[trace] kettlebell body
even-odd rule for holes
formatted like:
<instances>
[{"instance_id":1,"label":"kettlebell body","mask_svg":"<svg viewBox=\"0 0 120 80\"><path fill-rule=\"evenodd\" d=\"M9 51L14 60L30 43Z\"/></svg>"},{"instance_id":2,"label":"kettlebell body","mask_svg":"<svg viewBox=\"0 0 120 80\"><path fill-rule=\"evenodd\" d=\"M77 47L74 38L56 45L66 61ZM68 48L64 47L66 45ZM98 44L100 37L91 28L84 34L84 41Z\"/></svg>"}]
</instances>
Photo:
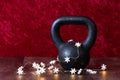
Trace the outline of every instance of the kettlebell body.
<instances>
[{"instance_id":1,"label":"kettlebell body","mask_svg":"<svg viewBox=\"0 0 120 80\"><path fill-rule=\"evenodd\" d=\"M58 49L59 55L58 53L58 57L60 64L63 68L63 69L68 70L70 70L72 68L80 69L80 68L84 69L88 64L90 59L90 55L89 52L94 43L96 39L97 31L96 27L94 23L90 18L82 16L81 17L77 16L63 16L65 17L61 17L55 20L52 25L51 29L51 33L52 39ZM88 35L85 41L83 42L77 42L73 41L63 42L63 41L60 36L60 27L66 24L74 24L79 25L83 24L81 25L86 25L88 30Z\"/></svg>"}]
</instances>

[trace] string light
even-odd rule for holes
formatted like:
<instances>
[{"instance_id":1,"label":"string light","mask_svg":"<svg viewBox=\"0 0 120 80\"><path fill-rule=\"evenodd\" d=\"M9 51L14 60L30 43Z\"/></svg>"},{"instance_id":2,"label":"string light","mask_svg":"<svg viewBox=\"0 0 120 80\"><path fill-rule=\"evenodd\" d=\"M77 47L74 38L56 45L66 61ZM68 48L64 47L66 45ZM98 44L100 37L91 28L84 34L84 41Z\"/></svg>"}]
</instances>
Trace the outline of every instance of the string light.
<instances>
[{"instance_id":1,"label":"string light","mask_svg":"<svg viewBox=\"0 0 120 80\"><path fill-rule=\"evenodd\" d=\"M53 73L58 73L59 71L59 69L55 67L53 70Z\"/></svg>"},{"instance_id":2,"label":"string light","mask_svg":"<svg viewBox=\"0 0 120 80\"><path fill-rule=\"evenodd\" d=\"M59 61L58 55L57 57L57 61Z\"/></svg>"},{"instance_id":3,"label":"string light","mask_svg":"<svg viewBox=\"0 0 120 80\"><path fill-rule=\"evenodd\" d=\"M41 67L45 67L45 63L42 62L40 63Z\"/></svg>"},{"instance_id":4,"label":"string light","mask_svg":"<svg viewBox=\"0 0 120 80\"><path fill-rule=\"evenodd\" d=\"M81 45L81 43L80 42L77 42L76 41L75 46L79 48Z\"/></svg>"},{"instance_id":5,"label":"string light","mask_svg":"<svg viewBox=\"0 0 120 80\"><path fill-rule=\"evenodd\" d=\"M96 74L98 72L96 71L91 71L90 74Z\"/></svg>"},{"instance_id":6,"label":"string light","mask_svg":"<svg viewBox=\"0 0 120 80\"><path fill-rule=\"evenodd\" d=\"M55 64L56 62L56 60L53 60L49 62L51 65Z\"/></svg>"},{"instance_id":7,"label":"string light","mask_svg":"<svg viewBox=\"0 0 120 80\"><path fill-rule=\"evenodd\" d=\"M71 68L70 72L71 74L75 74L76 73L76 69L75 68Z\"/></svg>"},{"instance_id":8,"label":"string light","mask_svg":"<svg viewBox=\"0 0 120 80\"><path fill-rule=\"evenodd\" d=\"M20 66L18 69L17 73L19 74L17 75L22 75L24 71L23 70L23 66Z\"/></svg>"},{"instance_id":9,"label":"string light","mask_svg":"<svg viewBox=\"0 0 120 80\"><path fill-rule=\"evenodd\" d=\"M87 72L91 74L96 74L98 72L91 69L86 69Z\"/></svg>"},{"instance_id":10,"label":"string light","mask_svg":"<svg viewBox=\"0 0 120 80\"><path fill-rule=\"evenodd\" d=\"M66 63L70 62L70 58L69 57L65 57L65 62L68 62Z\"/></svg>"},{"instance_id":11,"label":"string light","mask_svg":"<svg viewBox=\"0 0 120 80\"><path fill-rule=\"evenodd\" d=\"M38 69L40 68L40 65L38 63L34 62L33 61L32 66L33 68Z\"/></svg>"},{"instance_id":12,"label":"string light","mask_svg":"<svg viewBox=\"0 0 120 80\"><path fill-rule=\"evenodd\" d=\"M41 73L45 73L46 71L45 72L46 68L42 67L40 67L40 69Z\"/></svg>"},{"instance_id":13,"label":"string light","mask_svg":"<svg viewBox=\"0 0 120 80\"><path fill-rule=\"evenodd\" d=\"M33 68L35 68L37 63L35 62L33 62L32 65Z\"/></svg>"},{"instance_id":14,"label":"string light","mask_svg":"<svg viewBox=\"0 0 120 80\"><path fill-rule=\"evenodd\" d=\"M52 60L48 63L50 64L47 68L45 65L45 63L41 62L39 63L41 64L39 64L35 62L32 63L32 67L36 69L35 74L39 75L45 73L46 73L46 68L49 70L50 70L54 71L52 72L56 74L60 72L59 68L55 67L54 68L54 64L55 64L57 60ZM76 74L77 71L77 74L81 74L83 69L79 68L81 69L77 70L75 68L71 68L71 70L69 72L72 74ZM17 69L17 73L18 75L22 75L24 73L23 68L25 67L21 66ZM86 69L86 73L87 72L90 74L95 74L98 72L91 69ZM103 70L103 71L107 69L106 65L104 64L101 65L101 70ZM68 62L66 63L70 62L70 57L65 57L65 62ZM77 44L77 43L76 42L76 44Z\"/></svg>"},{"instance_id":15,"label":"string light","mask_svg":"<svg viewBox=\"0 0 120 80\"><path fill-rule=\"evenodd\" d=\"M43 67L40 67L40 68L35 71L35 72L37 75L42 74L46 72L45 70L47 70Z\"/></svg>"},{"instance_id":16,"label":"string light","mask_svg":"<svg viewBox=\"0 0 120 80\"><path fill-rule=\"evenodd\" d=\"M40 69L38 69L34 72L38 75L42 74L41 73Z\"/></svg>"},{"instance_id":17,"label":"string light","mask_svg":"<svg viewBox=\"0 0 120 80\"><path fill-rule=\"evenodd\" d=\"M79 69L77 73L77 74L81 74L82 70L83 69Z\"/></svg>"},{"instance_id":18,"label":"string light","mask_svg":"<svg viewBox=\"0 0 120 80\"><path fill-rule=\"evenodd\" d=\"M54 66L52 65L48 67L48 70L50 70L54 68Z\"/></svg>"},{"instance_id":19,"label":"string light","mask_svg":"<svg viewBox=\"0 0 120 80\"><path fill-rule=\"evenodd\" d=\"M105 64L102 64L101 66L101 70L106 70L107 68Z\"/></svg>"}]
</instances>

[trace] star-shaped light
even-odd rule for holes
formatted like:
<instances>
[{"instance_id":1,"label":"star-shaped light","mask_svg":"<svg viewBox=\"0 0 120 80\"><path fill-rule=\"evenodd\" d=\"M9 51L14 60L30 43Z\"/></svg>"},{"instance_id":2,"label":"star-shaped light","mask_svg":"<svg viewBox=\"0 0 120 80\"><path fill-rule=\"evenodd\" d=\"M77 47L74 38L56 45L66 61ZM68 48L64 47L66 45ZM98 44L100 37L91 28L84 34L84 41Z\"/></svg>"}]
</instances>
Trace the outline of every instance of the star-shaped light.
<instances>
[{"instance_id":1,"label":"star-shaped light","mask_svg":"<svg viewBox=\"0 0 120 80\"><path fill-rule=\"evenodd\" d=\"M55 67L53 70L53 73L58 73L59 71L59 69Z\"/></svg>"},{"instance_id":2,"label":"star-shaped light","mask_svg":"<svg viewBox=\"0 0 120 80\"><path fill-rule=\"evenodd\" d=\"M81 45L81 43L80 42L77 42L76 41L75 46L79 48Z\"/></svg>"},{"instance_id":3,"label":"star-shaped light","mask_svg":"<svg viewBox=\"0 0 120 80\"><path fill-rule=\"evenodd\" d=\"M45 69L46 70L44 67L40 67L40 69L41 73L45 73Z\"/></svg>"},{"instance_id":4,"label":"star-shaped light","mask_svg":"<svg viewBox=\"0 0 120 80\"><path fill-rule=\"evenodd\" d=\"M71 74L75 74L76 73L76 69L75 68L71 68L70 72Z\"/></svg>"},{"instance_id":5,"label":"star-shaped light","mask_svg":"<svg viewBox=\"0 0 120 80\"><path fill-rule=\"evenodd\" d=\"M21 66L17 69L20 70L21 70L25 67Z\"/></svg>"},{"instance_id":6,"label":"star-shaped light","mask_svg":"<svg viewBox=\"0 0 120 80\"><path fill-rule=\"evenodd\" d=\"M41 67L34 72L38 75L46 72L44 71L47 70L43 67Z\"/></svg>"},{"instance_id":7,"label":"star-shaped light","mask_svg":"<svg viewBox=\"0 0 120 80\"><path fill-rule=\"evenodd\" d=\"M42 73L41 72L40 69L38 69L34 72L38 75Z\"/></svg>"},{"instance_id":8,"label":"star-shaped light","mask_svg":"<svg viewBox=\"0 0 120 80\"><path fill-rule=\"evenodd\" d=\"M79 69L77 73L77 74L81 74L82 70L83 69Z\"/></svg>"},{"instance_id":9,"label":"star-shaped light","mask_svg":"<svg viewBox=\"0 0 120 80\"><path fill-rule=\"evenodd\" d=\"M49 62L51 65L55 64L56 62L56 60L53 60Z\"/></svg>"},{"instance_id":10,"label":"star-shaped light","mask_svg":"<svg viewBox=\"0 0 120 80\"><path fill-rule=\"evenodd\" d=\"M48 70L50 70L54 68L54 66L52 65L48 67Z\"/></svg>"},{"instance_id":11,"label":"star-shaped light","mask_svg":"<svg viewBox=\"0 0 120 80\"><path fill-rule=\"evenodd\" d=\"M107 68L105 64L102 64L101 66L101 70L106 70Z\"/></svg>"},{"instance_id":12,"label":"star-shaped light","mask_svg":"<svg viewBox=\"0 0 120 80\"><path fill-rule=\"evenodd\" d=\"M73 40L74 39L70 39L69 41L68 39L68 42L72 42Z\"/></svg>"},{"instance_id":13,"label":"star-shaped light","mask_svg":"<svg viewBox=\"0 0 120 80\"><path fill-rule=\"evenodd\" d=\"M45 67L45 63L41 62L40 65L43 67Z\"/></svg>"},{"instance_id":14,"label":"star-shaped light","mask_svg":"<svg viewBox=\"0 0 120 80\"><path fill-rule=\"evenodd\" d=\"M23 70L19 70L17 71L18 75L22 75L24 71Z\"/></svg>"},{"instance_id":15,"label":"star-shaped light","mask_svg":"<svg viewBox=\"0 0 120 80\"><path fill-rule=\"evenodd\" d=\"M18 69L17 73L19 74L17 75L22 75L24 71L23 70L23 66L20 66Z\"/></svg>"},{"instance_id":16,"label":"star-shaped light","mask_svg":"<svg viewBox=\"0 0 120 80\"><path fill-rule=\"evenodd\" d=\"M58 55L57 57L57 61L59 61Z\"/></svg>"},{"instance_id":17,"label":"star-shaped light","mask_svg":"<svg viewBox=\"0 0 120 80\"><path fill-rule=\"evenodd\" d=\"M32 65L33 68L35 68L37 64L36 62L33 62Z\"/></svg>"},{"instance_id":18,"label":"star-shaped light","mask_svg":"<svg viewBox=\"0 0 120 80\"><path fill-rule=\"evenodd\" d=\"M37 63L35 68L38 69L40 69L40 65Z\"/></svg>"},{"instance_id":19,"label":"star-shaped light","mask_svg":"<svg viewBox=\"0 0 120 80\"><path fill-rule=\"evenodd\" d=\"M65 62L68 62L66 63L70 62L70 57L65 57Z\"/></svg>"},{"instance_id":20,"label":"star-shaped light","mask_svg":"<svg viewBox=\"0 0 120 80\"><path fill-rule=\"evenodd\" d=\"M40 69L40 65L38 63L34 62L33 64L32 62L32 67L36 69Z\"/></svg>"}]
</instances>

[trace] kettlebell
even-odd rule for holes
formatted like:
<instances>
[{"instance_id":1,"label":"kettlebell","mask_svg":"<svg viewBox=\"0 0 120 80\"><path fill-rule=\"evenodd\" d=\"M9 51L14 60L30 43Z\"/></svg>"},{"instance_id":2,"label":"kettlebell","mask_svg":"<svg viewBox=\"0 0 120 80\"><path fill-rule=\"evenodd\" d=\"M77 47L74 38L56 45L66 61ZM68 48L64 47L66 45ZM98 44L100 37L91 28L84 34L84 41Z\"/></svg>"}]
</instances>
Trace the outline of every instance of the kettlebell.
<instances>
[{"instance_id":1,"label":"kettlebell","mask_svg":"<svg viewBox=\"0 0 120 80\"><path fill-rule=\"evenodd\" d=\"M51 36L54 43L58 49L58 57L60 64L63 68L63 69L68 70L70 70L72 68L78 69L82 68L82 69L86 68L89 63L90 57L90 56L89 52L95 42L97 33L96 25L95 24L90 18L83 16L64 16L57 18L53 23L51 27ZM85 25L86 26L88 30L88 34L86 38L83 42L77 42L70 40L72 41L65 42L61 39L60 32L61 25L62 26L68 24L83 25Z\"/></svg>"}]
</instances>

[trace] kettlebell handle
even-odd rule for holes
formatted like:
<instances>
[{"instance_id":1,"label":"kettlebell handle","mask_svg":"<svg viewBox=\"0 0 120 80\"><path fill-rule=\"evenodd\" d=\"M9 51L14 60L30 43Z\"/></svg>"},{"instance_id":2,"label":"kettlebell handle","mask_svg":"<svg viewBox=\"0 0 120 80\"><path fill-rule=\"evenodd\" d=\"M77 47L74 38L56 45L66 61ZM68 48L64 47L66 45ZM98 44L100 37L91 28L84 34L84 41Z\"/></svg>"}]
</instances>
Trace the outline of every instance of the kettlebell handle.
<instances>
[{"instance_id":1,"label":"kettlebell handle","mask_svg":"<svg viewBox=\"0 0 120 80\"><path fill-rule=\"evenodd\" d=\"M87 17L81 16L77 17L79 16L62 16L64 17L60 17L53 22L51 29L51 33L52 39L58 49L60 45L64 43L60 36L60 28L62 25L69 24L75 24L79 25L77 24L81 25L79 24L86 25L87 26L88 32L87 38L85 40L82 44L83 44L83 47L87 48L85 49L90 49L93 45L96 39L97 31L95 23L89 18Z\"/></svg>"}]
</instances>

